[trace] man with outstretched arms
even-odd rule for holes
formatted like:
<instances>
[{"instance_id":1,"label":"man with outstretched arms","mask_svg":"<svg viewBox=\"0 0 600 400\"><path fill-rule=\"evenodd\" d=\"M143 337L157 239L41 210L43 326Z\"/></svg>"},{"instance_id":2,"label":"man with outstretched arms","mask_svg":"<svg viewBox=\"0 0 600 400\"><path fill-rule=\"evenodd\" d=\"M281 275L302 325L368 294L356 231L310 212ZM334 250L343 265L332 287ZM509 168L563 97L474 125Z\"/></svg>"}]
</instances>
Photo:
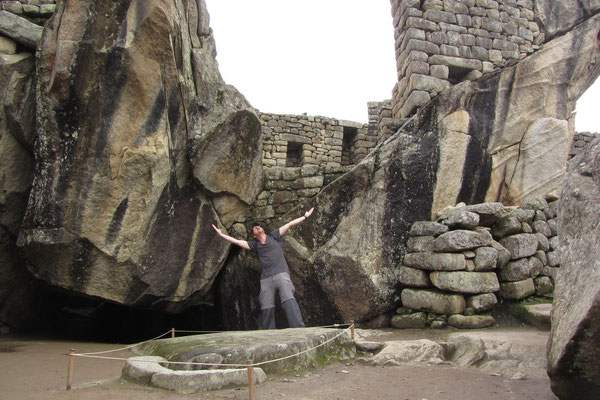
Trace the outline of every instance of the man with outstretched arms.
<instances>
[{"instance_id":1,"label":"man with outstretched arms","mask_svg":"<svg viewBox=\"0 0 600 400\"><path fill-rule=\"evenodd\" d=\"M264 329L275 329L275 293L278 293L290 327L305 327L300 310L294 295L295 290L290 278L289 269L280 244L282 236L293 226L307 219L314 210L314 206L302 216L289 222L268 234L264 230L259 224L252 224L252 235L255 240L247 241L236 239L224 233L214 225L212 225L219 236L233 244L253 252L258 256L262 270L260 281L261 288L259 297Z\"/></svg>"}]
</instances>

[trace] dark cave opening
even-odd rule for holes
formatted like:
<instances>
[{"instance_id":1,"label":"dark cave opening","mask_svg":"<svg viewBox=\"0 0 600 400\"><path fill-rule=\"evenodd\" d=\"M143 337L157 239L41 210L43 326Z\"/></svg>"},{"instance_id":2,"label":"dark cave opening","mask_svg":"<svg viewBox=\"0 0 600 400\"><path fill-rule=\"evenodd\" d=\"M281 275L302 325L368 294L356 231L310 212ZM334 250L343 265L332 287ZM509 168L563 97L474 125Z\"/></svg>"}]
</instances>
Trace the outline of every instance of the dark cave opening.
<instances>
[{"instance_id":1,"label":"dark cave opening","mask_svg":"<svg viewBox=\"0 0 600 400\"><path fill-rule=\"evenodd\" d=\"M208 304L191 307L180 313L170 313L147 309L141 309L108 302L102 300L68 294L61 290L51 289L46 287L39 293L43 297L42 306L29 316L26 328L10 330L12 334L24 334L51 339L64 340L89 341L111 343L136 343L157 337L168 332L173 328L177 330L196 331L223 331L218 307Z\"/></svg>"}]
</instances>

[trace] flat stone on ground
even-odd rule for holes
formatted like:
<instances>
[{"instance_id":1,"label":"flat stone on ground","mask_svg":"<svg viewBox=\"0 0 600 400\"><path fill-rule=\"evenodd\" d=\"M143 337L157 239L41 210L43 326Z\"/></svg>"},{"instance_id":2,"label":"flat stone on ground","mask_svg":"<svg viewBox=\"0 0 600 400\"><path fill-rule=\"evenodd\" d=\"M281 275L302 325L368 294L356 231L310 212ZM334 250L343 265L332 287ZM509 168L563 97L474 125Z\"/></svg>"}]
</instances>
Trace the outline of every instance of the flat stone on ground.
<instances>
[{"instance_id":1,"label":"flat stone on ground","mask_svg":"<svg viewBox=\"0 0 600 400\"><path fill-rule=\"evenodd\" d=\"M341 334L338 338L312 351L307 352L299 356L277 362L260 365L266 373L274 372L279 373L295 371L316 367L322 364L318 361L324 358L336 357L341 360L354 357L356 350L349 331L344 332L339 329L315 328L292 328L290 329L239 331L225 332L201 335L185 336L148 342L134 348L135 354L161 356L170 361L191 362L196 360L204 354L220 354L223 358L222 364L247 364L248 360L259 363L293 355L328 341Z\"/></svg>"}]
</instances>

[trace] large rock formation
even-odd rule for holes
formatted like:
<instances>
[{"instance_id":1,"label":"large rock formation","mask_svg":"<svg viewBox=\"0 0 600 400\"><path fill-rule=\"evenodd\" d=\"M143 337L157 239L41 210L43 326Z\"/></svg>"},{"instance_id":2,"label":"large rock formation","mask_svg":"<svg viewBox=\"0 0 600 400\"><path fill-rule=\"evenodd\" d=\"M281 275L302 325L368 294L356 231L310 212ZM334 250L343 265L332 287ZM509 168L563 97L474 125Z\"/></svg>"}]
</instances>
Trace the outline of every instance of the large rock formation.
<instances>
[{"instance_id":1,"label":"large rock formation","mask_svg":"<svg viewBox=\"0 0 600 400\"><path fill-rule=\"evenodd\" d=\"M555 291L555 297L551 324L552 328L548 349L548 373L552 381L552 390L561 399L596 399L600 390L600 350L598 346L600 342L600 244L600 140L597 140L571 161L565 179L565 184L562 194L559 219L560 247L562 255L562 265Z\"/></svg>"},{"instance_id":2,"label":"large rock formation","mask_svg":"<svg viewBox=\"0 0 600 400\"><path fill-rule=\"evenodd\" d=\"M350 172L331 184L300 209L293 210L280 222L300 215L302 209L316 206L315 216L294 229L284 243L301 306L309 321L319 322L318 316L328 314L342 321L355 320L364 321L388 310L397 299L399 267L412 221L428 219L445 207L462 201L468 204L498 201L518 205L526 198L543 197L551 188L560 187L566 163L572 128L572 115L576 101L599 71L593 67L598 59L597 30L599 15L575 27L568 33L545 44L542 49L513 66L475 81L466 81L444 92L423 108L390 139L373 152ZM245 321L258 312L230 282L246 282L247 269L241 269L239 261L227 267L227 279L221 280L221 296L236 301L236 308L228 312L230 321Z\"/></svg>"},{"instance_id":3,"label":"large rock formation","mask_svg":"<svg viewBox=\"0 0 600 400\"><path fill-rule=\"evenodd\" d=\"M250 106L236 90L222 82L216 63L214 42L208 23L208 15L203 1L90 1L58 2L55 14L47 24L41 41L37 69L37 141L33 188L20 234L19 244L27 254L30 269L39 279L70 291L123 304L177 311L207 296L226 257L228 245L215 236L210 225L220 220L209 196L234 198L247 204L252 202L257 189L230 183L235 179L261 187L259 123ZM218 156L214 148L220 146L224 135L231 141L248 142L240 159Z\"/></svg>"},{"instance_id":4,"label":"large rock formation","mask_svg":"<svg viewBox=\"0 0 600 400\"><path fill-rule=\"evenodd\" d=\"M440 140L440 165L434 193L432 216L444 207L462 201L468 204L499 201L509 205L517 205L527 198L543 197L551 189L560 188L573 132L573 113L576 101L600 73L598 66L597 27L600 17L596 16L573 28L566 34L550 41L544 47L522 61L497 73L487 75L475 82L462 82L433 100Z\"/></svg>"},{"instance_id":5,"label":"large rock formation","mask_svg":"<svg viewBox=\"0 0 600 400\"><path fill-rule=\"evenodd\" d=\"M215 48L204 0L59 1L39 43L34 86L32 56L2 56L2 73L3 104L1 148L10 162L2 165L2 255L18 272L25 264L37 279L72 293L125 305L177 312L210 300L216 291L226 327L239 328L258 327L258 264L249 252L230 252L230 246L214 234L211 223L236 230L236 236L244 236L250 208L263 187L261 125L246 99L220 78L215 59ZM285 236L284 244L301 308L309 324L369 320L397 307L401 265L410 228L414 221L427 220L448 205L499 201L514 205L529 197L541 197L550 188L560 186L573 130L572 115L577 98L599 74L597 38L600 16L588 17L597 8L590 0L576 7L579 11L555 25L546 13L537 17L550 40L542 48L513 66L457 85L437 96L364 160L312 198L280 219L280 225L314 205L316 214ZM31 275L23 274L23 286L31 283ZM18 234L20 250L12 246ZM36 110L36 128L33 123L33 104ZM541 0L535 9L545 12ZM31 88L36 87L35 102Z\"/></svg>"},{"instance_id":6,"label":"large rock formation","mask_svg":"<svg viewBox=\"0 0 600 400\"><path fill-rule=\"evenodd\" d=\"M33 155L35 112L33 78L35 67L34 55L27 53L16 53L16 45L10 54L0 54L0 137L0 219L0 321L11 321L11 326L21 328L29 326L27 320L33 316L31 302L32 294L38 292L39 288L26 271L25 261L15 245L20 228L31 186L34 164Z\"/></svg>"}]
</instances>

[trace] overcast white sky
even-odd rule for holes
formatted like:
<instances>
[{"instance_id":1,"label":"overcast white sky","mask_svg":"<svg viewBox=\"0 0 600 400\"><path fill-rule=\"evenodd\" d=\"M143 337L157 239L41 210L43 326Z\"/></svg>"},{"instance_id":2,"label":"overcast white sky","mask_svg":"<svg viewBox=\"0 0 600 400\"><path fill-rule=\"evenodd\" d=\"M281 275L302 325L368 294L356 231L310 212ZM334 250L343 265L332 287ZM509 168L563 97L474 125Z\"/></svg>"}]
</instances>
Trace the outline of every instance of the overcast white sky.
<instances>
[{"instance_id":1,"label":"overcast white sky","mask_svg":"<svg viewBox=\"0 0 600 400\"><path fill-rule=\"evenodd\" d=\"M206 0L217 48L217 59L222 76L226 82L235 86L259 110L272 113L318 115L367 123L367 102L389 99L396 80L396 72L390 0ZM596 84L586 92L577 105L576 130L581 131L600 131L600 125L595 117L598 107L594 99L600 98L600 85Z\"/></svg>"}]
</instances>

